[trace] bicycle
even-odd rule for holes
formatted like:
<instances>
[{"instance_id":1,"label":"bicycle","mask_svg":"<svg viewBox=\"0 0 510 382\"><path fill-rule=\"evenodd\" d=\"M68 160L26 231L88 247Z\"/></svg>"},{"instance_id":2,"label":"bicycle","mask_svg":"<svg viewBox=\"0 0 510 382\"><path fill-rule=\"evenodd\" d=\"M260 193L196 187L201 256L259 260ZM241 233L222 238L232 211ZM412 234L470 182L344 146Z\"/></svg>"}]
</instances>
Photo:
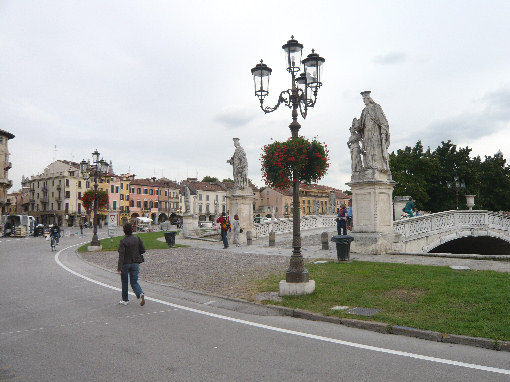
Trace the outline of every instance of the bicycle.
<instances>
[{"instance_id":1,"label":"bicycle","mask_svg":"<svg viewBox=\"0 0 510 382\"><path fill-rule=\"evenodd\" d=\"M50 237L50 243L52 251L52 253L55 249L56 251L56 239L52 234Z\"/></svg>"}]
</instances>

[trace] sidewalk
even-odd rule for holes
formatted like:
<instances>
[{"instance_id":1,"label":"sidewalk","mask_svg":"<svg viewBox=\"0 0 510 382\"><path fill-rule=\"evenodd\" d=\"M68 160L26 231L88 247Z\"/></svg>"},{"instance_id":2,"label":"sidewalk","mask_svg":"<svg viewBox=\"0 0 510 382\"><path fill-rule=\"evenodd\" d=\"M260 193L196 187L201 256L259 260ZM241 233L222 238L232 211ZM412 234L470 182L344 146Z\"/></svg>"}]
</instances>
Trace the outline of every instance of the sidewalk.
<instances>
[{"instance_id":1,"label":"sidewalk","mask_svg":"<svg viewBox=\"0 0 510 382\"><path fill-rule=\"evenodd\" d=\"M501 260L489 260L484 256L469 254L462 255L452 254L403 254L371 255L356 253L351 253L350 260L377 262L440 266L465 266L475 270L491 270L501 272L510 272L510 256L498 256ZM301 232L302 246L301 251L305 260L337 260L336 244L331 241L331 237L337 234L335 229L320 228ZM226 252L263 255L292 256L292 233L276 234L275 246L270 248L268 236L254 241L249 247L245 244L240 247L235 247L229 237L230 245ZM216 241L193 239L185 239L177 237L176 243L186 245L197 248L222 249L223 245L221 241ZM329 250L322 250L321 237L322 232L327 232L329 240Z\"/></svg>"}]
</instances>

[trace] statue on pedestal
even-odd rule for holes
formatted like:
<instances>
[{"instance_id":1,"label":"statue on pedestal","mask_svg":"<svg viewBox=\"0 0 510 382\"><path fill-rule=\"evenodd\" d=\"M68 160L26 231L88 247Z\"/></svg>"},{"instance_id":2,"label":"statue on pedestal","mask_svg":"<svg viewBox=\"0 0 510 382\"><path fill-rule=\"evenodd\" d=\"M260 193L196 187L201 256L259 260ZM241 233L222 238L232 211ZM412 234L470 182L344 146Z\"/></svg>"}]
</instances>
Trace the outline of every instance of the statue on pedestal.
<instances>
[{"instance_id":1,"label":"statue on pedestal","mask_svg":"<svg viewBox=\"0 0 510 382\"><path fill-rule=\"evenodd\" d=\"M248 163L246 155L244 150L239 143L239 138L233 138L234 144L236 148L234 154L227 162L233 166L234 190L242 189L249 187L248 180Z\"/></svg>"},{"instance_id":2,"label":"statue on pedestal","mask_svg":"<svg viewBox=\"0 0 510 382\"><path fill-rule=\"evenodd\" d=\"M359 132L363 146L363 164L365 169L374 169L386 173L390 173L389 164L388 148L390 143L389 125L385 115L380 105L374 102L370 95L370 91L361 92L365 106L362 112L359 122Z\"/></svg>"},{"instance_id":3,"label":"statue on pedestal","mask_svg":"<svg viewBox=\"0 0 510 382\"><path fill-rule=\"evenodd\" d=\"M184 193L184 199L185 209L184 214L189 214L191 213L190 200L190 191L188 186L185 186Z\"/></svg>"}]
</instances>

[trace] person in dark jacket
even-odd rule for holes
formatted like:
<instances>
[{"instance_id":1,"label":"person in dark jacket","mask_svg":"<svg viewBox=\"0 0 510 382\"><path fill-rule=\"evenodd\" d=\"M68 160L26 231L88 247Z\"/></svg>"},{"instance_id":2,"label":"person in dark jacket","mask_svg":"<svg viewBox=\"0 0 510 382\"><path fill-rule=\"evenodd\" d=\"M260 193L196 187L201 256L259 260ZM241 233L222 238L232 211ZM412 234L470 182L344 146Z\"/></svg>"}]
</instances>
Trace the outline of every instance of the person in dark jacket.
<instances>
[{"instance_id":1,"label":"person in dark jacket","mask_svg":"<svg viewBox=\"0 0 510 382\"><path fill-rule=\"evenodd\" d=\"M121 276L122 286L122 299L119 304L126 305L129 303L128 296L128 277L132 288L137 298L141 300L140 304L142 307L145 303L144 293L138 282L138 276L140 267L139 265L143 260L141 255L145 252L145 248L141 239L137 236L132 235L133 229L131 223L127 223L123 226L123 230L126 236L120 241L118 251L119 255L118 266L118 272Z\"/></svg>"}]
</instances>

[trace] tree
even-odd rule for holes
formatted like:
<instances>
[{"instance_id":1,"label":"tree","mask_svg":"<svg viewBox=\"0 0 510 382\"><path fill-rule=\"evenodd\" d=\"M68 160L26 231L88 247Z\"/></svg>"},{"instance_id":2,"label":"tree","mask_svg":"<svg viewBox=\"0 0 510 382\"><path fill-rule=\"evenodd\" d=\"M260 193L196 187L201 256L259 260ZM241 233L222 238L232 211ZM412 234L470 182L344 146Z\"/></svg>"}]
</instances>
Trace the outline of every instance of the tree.
<instances>
[{"instance_id":1,"label":"tree","mask_svg":"<svg viewBox=\"0 0 510 382\"><path fill-rule=\"evenodd\" d=\"M217 177L205 176L202 180L202 182L217 182L218 180L218 178Z\"/></svg>"},{"instance_id":2,"label":"tree","mask_svg":"<svg viewBox=\"0 0 510 382\"><path fill-rule=\"evenodd\" d=\"M428 148L425 152L419 140L414 148L409 147L390 154L390 167L393 178L397 183L394 189L394 195L409 195L415 199L417 207L427 211L436 212L455 209L457 205L457 196L460 210L466 208L466 194L476 194L475 204L477 209L485 209L493 211L510 211L510 200L506 195L510 187L510 167L506 165L506 161L500 152L491 157L485 157L483 163L479 156L473 158L469 157L472 151L469 147L459 148L449 140L444 142L433 151Z\"/></svg>"},{"instance_id":3,"label":"tree","mask_svg":"<svg viewBox=\"0 0 510 382\"><path fill-rule=\"evenodd\" d=\"M224 183L235 183L233 182L235 181L230 178L226 178L221 181Z\"/></svg>"}]
</instances>

